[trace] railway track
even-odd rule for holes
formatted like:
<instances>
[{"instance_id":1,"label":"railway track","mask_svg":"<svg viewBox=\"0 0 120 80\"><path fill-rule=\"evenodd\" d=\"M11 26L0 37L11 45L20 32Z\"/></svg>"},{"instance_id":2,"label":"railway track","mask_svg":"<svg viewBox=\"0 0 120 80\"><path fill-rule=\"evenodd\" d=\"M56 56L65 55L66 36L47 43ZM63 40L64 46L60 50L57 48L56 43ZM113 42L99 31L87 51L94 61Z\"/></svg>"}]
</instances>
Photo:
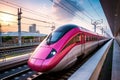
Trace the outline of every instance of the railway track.
<instances>
[{"instance_id":1,"label":"railway track","mask_svg":"<svg viewBox=\"0 0 120 80\"><path fill-rule=\"evenodd\" d=\"M29 50L33 49L32 50L36 48L38 46L36 45L32 46L23 46L19 47L7 48L0 49L0 54L5 53L3 54L7 53L5 54L10 53L22 51Z\"/></svg>"},{"instance_id":2,"label":"railway track","mask_svg":"<svg viewBox=\"0 0 120 80\"><path fill-rule=\"evenodd\" d=\"M27 64L20 65L6 70L5 71L1 71L0 74L0 80L33 80L31 79L36 80L49 80L47 79L52 80L63 80L61 79L66 80L81 66L87 59L88 58L84 59L84 60L79 58L79 59L74 66L68 69L62 71L50 73L45 73L43 74L39 72L32 71L27 65Z\"/></svg>"},{"instance_id":3,"label":"railway track","mask_svg":"<svg viewBox=\"0 0 120 80\"><path fill-rule=\"evenodd\" d=\"M28 64L24 64L10 69L4 70L6 71L1 71L0 76L0 80L26 80L27 78L32 76L33 75L38 74L38 72L33 71L26 65ZM34 75L33 78L35 77ZM39 72L39 74L40 74L40 73Z\"/></svg>"},{"instance_id":4,"label":"railway track","mask_svg":"<svg viewBox=\"0 0 120 80\"><path fill-rule=\"evenodd\" d=\"M79 58L75 64L71 67L68 69L57 72L48 73L42 74L39 76L33 79L34 80L49 80L47 79L52 80L67 80L75 71L76 73L76 69L77 71L89 58L94 54L92 54L87 57L83 59L80 57Z\"/></svg>"},{"instance_id":5,"label":"railway track","mask_svg":"<svg viewBox=\"0 0 120 80\"><path fill-rule=\"evenodd\" d=\"M26 80L26 79L34 74L40 74L38 73L34 71L33 71L28 67L26 62L28 61L26 60L22 61L16 63L16 62L11 64L7 66L8 65L4 66L0 66L0 80ZM22 54L25 53L26 55L27 51L29 53L35 49L37 45L33 45L35 46L30 46L18 47L12 48L0 49L0 59L1 57L1 56L5 58L8 56L13 56L14 54L18 54L19 52L20 56L22 52Z\"/></svg>"},{"instance_id":6,"label":"railway track","mask_svg":"<svg viewBox=\"0 0 120 80\"><path fill-rule=\"evenodd\" d=\"M39 74L37 72L33 71L27 66L27 63L28 57L27 56L19 58L18 60L18 61L15 59L17 62L14 62L14 59L12 63L2 66L0 66L0 80L25 80L29 77L30 77L34 74ZM25 58L23 59L20 58ZM21 59L20 61L19 59L20 59Z\"/></svg>"},{"instance_id":7,"label":"railway track","mask_svg":"<svg viewBox=\"0 0 120 80\"><path fill-rule=\"evenodd\" d=\"M79 56L77 62L71 67L70 68L62 71L59 71L60 72L46 73L46 74L42 74L39 76L35 78L33 80L48 80L49 79L49 80L68 80L69 77L81 67L89 58L94 55L94 53L96 53L96 51L102 47L102 45L97 48L96 50L93 51L89 55L84 58L81 55L80 57ZM104 44L103 44L104 45Z\"/></svg>"},{"instance_id":8,"label":"railway track","mask_svg":"<svg viewBox=\"0 0 120 80\"><path fill-rule=\"evenodd\" d=\"M6 58L10 57L24 54L29 53L33 51L34 51L37 46L38 45L33 45L35 46L26 46L20 47L8 48L0 49L0 59L4 59L3 60Z\"/></svg>"},{"instance_id":9,"label":"railway track","mask_svg":"<svg viewBox=\"0 0 120 80\"><path fill-rule=\"evenodd\" d=\"M77 70L93 55L93 53L95 53L100 47L94 51L88 56L83 59L82 56L78 58L77 63L76 61L75 66L74 64L71 68L57 72L47 73L41 74L43 73L33 71L28 67L26 63L18 66L14 67L11 68L0 72L0 80L49 80L47 79L52 80L66 80Z\"/></svg>"},{"instance_id":10,"label":"railway track","mask_svg":"<svg viewBox=\"0 0 120 80\"><path fill-rule=\"evenodd\" d=\"M57 72L47 73L41 74L43 73L33 71L28 67L26 63L21 65L16 66L0 72L0 80L49 80L47 79L52 80L66 80L80 67L84 62L90 58L90 56L94 55L92 54L83 59L80 57L79 58L76 63L75 65L68 69L61 71Z\"/></svg>"},{"instance_id":11,"label":"railway track","mask_svg":"<svg viewBox=\"0 0 120 80\"><path fill-rule=\"evenodd\" d=\"M27 60L29 56L29 54L33 52L37 46L38 45L33 45L35 46L26 46L20 47L8 48L0 49L0 64L3 64L1 65L0 66L0 71L5 69L10 68L15 66L20 65L26 62L25 61L27 61ZM15 57L22 56L23 55L25 55L27 56L22 59L22 58L23 57L19 58L19 60ZM24 61L23 61L19 63L20 60L24 60ZM14 60L12 63L11 60ZM9 66L5 66L8 65L9 64ZM15 60L16 59L18 60ZM13 64L14 63L16 64Z\"/></svg>"}]
</instances>

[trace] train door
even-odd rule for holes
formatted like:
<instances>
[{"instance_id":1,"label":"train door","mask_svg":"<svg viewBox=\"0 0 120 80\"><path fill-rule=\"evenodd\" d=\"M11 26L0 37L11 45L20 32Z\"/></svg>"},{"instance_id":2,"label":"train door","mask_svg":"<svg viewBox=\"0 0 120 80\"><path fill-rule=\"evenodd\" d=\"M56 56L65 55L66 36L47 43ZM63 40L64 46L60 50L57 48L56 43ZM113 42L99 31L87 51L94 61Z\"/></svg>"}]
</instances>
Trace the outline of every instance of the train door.
<instances>
[{"instance_id":1,"label":"train door","mask_svg":"<svg viewBox=\"0 0 120 80\"><path fill-rule=\"evenodd\" d=\"M81 37L81 53L83 54L85 50L85 34L83 32L80 37Z\"/></svg>"}]
</instances>

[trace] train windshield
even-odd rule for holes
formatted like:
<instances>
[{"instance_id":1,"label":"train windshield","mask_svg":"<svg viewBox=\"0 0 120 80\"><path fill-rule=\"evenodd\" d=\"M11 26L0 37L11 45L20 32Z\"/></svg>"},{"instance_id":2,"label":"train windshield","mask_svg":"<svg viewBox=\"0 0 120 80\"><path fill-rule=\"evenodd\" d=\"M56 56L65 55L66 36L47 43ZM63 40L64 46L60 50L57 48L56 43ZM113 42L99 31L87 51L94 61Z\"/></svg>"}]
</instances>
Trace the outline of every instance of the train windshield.
<instances>
[{"instance_id":1,"label":"train windshield","mask_svg":"<svg viewBox=\"0 0 120 80\"><path fill-rule=\"evenodd\" d=\"M54 32L49 35L46 41L47 41L47 44L52 44L56 42L61 38L69 31L72 29L78 27L76 25L72 25L68 24L70 25L64 25L55 30Z\"/></svg>"},{"instance_id":2,"label":"train windshield","mask_svg":"<svg viewBox=\"0 0 120 80\"><path fill-rule=\"evenodd\" d=\"M58 41L64 34L63 32L59 31L55 32L54 32L49 35L46 41L47 41L47 44L52 44Z\"/></svg>"}]
</instances>

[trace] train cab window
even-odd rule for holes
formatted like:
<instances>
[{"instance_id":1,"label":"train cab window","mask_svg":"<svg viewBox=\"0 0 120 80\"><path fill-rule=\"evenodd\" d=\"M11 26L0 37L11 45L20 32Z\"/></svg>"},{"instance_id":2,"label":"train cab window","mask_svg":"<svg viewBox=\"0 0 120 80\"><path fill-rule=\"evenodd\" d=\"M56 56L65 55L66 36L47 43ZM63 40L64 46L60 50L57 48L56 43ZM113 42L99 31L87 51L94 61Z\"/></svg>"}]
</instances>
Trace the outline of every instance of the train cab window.
<instances>
[{"instance_id":1,"label":"train cab window","mask_svg":"<svg viewBox=\"0 0 120 80\"><path fill-rule=\"evenodd\" d=\"M51 44L57 42L64 34L61 32L54 32L50 34L46 40L48 44Z\"/></svg>"},{"instance_id":2,"label":"train cab window","mask_svg":"<svg viewBox=\"0 0 120 80\"><path fill-rule=\"evenodd\" d=\"M64 35L72 29L74 28L78 28L77 27L76 25L66 25L62 26L57 29L52 33L48 36L46 40L47 44L52 44L56 42L61 39Z\"/></svg>"}]
</instances>

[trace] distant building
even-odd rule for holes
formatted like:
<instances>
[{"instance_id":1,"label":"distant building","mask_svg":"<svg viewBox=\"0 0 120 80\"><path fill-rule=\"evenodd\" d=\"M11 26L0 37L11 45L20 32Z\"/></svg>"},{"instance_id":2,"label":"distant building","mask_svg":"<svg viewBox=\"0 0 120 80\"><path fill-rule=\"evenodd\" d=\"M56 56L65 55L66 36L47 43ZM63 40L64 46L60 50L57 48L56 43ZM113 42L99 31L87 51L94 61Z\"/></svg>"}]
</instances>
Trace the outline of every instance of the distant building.
<instances>
[{"instance_id":1,"label":"distant building","mask_svg":"<svg viewBox=\"0 0 120 80\"><path fill-rule=\"evenodd\" d=\"M29 32L34 33L36 33L36 24L31 24L33 25L29 26Z\"/></svg>"},{"instance_id":2,"label":"distant building","mask_svg":"<svg viewBox=\"0 0 120 80\"><path fill-rule=\"evenodd\" d=\"M39 29L38 31L37 29L36 33L40 33Z\"/></svg>"}]
</instances>

